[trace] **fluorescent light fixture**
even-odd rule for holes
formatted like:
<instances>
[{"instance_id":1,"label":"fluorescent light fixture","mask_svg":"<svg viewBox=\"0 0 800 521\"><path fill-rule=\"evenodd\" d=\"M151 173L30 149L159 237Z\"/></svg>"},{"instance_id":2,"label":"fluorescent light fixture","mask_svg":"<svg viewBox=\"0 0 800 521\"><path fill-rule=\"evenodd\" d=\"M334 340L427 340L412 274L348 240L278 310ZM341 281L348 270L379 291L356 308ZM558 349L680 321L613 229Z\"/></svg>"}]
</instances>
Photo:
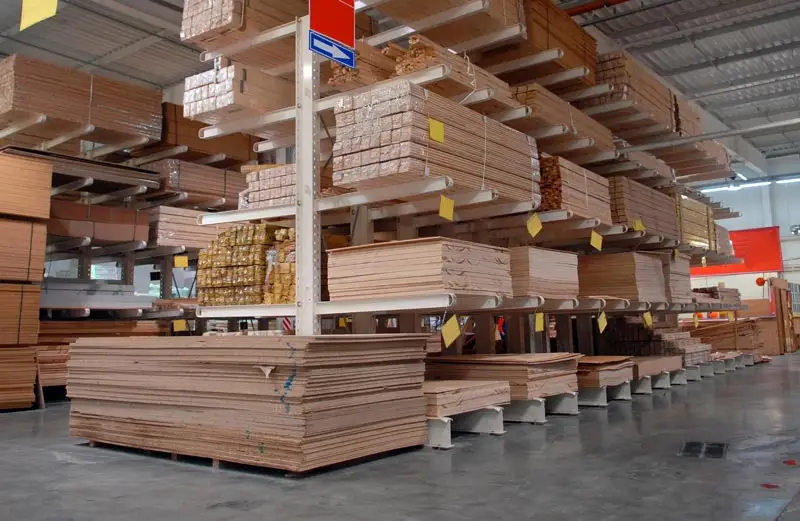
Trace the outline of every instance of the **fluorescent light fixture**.
<instances>
[{"instance_id":1,"label":"fluorescent light fixture","mask_svg":"<svg viewBox=\"0 0 800 521\"><path fill-rule=\"evenodd\" d=\"M752 183L740 185L740 188L750 188L768 186L772 183L769 181L764 181L766 182L762 182Z\"/></svg>"},{"instance_id":2,"label":"fluorescent light fixture","mask_svg":"<svg viewBox=\"0 0 800 521\"><path fill-rule=\"evenodd\" d=\"M700 190L702 194L703 193L710 193L724 191L729 191L732 189L729 187L725 186L723 187L719 187L704 189Z\"/></svg>"},{"instance_id":3,"label":"fluorescent light fixture","mask_svg":"<svg viewBox=\"0 0 800 521\"><path fill-rule=\"evenodd\" d=\"M748 179L746 176L739 172L736 172L736 176L740 179L744 181L747 181Z\"/></svg>"},{"instance_id":4,"label":"fluorescent light fixture","mask_svg":"<svg viewBox=\"0 0 800 521\"><path fill-rule=\"evenodd\" d=\"M800 182L800 178L794 178L792 179L787 179L777 180L776 183L779 184L788 184L793 183Z\"/></svg>"}]
</instances>

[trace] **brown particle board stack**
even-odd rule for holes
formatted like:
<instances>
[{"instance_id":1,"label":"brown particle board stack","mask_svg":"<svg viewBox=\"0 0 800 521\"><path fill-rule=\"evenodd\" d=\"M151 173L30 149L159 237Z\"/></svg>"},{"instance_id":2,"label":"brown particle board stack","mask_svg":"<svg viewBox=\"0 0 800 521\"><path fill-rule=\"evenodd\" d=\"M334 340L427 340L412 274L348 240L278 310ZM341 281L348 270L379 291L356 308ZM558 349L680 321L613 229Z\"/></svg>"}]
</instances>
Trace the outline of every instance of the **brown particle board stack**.
<instances>
[{"instance_id":1,"label":"brown particle board stack","mask_svg":"<svg viewBox=\"0 0 800 521\"><path fill-rule=\"evenodd\" d=\"M0 410L22 409L29 408L35 400L34 389L34 384L36 377L36 354L33 347L1 347L0 352Z\"/></svg>"},{"instance_id":2,"label":"brown particle board stack","mask_svg":"<svg viewBox=\"0 0 800 521\"><path fill-rule=\"evenodd\" d=\"M509 249L511 262L511 272L513 293L514 297L541 296L547 299L570 299L577 298L579 292L578 275L578 258L576 254L540 248L523 246Z\"/></svg>"},{"instance_id":3,"label":"brown particle board stack","mask_svg":"<svg viewBox=\"0 0 800 521\"><path fill-rule=\"evenodd\" d=\"M90 237L94 244L134 241L147 241L149 231L148 218L147 214L129 208L95 206L60 200L52 200L50 219L47 222L47 233L52 236L65 237Z\"/></svg>"},{"instance_id":4,"label":"brown particle board stack","mask_svg":"<svg viewBox=\"0 0 800 521\"><path fill-rule=\"evenodd\" d=\"M677 194L673 196L680 227L680 242L684 244L712 251L716 250L716 230L713 215L713 210L703 203Z\"/></svg>"},{"instance_id":5,"label":"brown particle board stack","mask_svg":"<svg viewBox=\"0 0 800 521\"><path fill-rule=\"evenodd\" d=\"M634 367L633 375L635 379L640 379L646 376L655 376L667 372L672 372L680 370L683 366L683 361L681 356L646 356L642 357L633 357Z\"/></svg>"},{"instance_id":6,"label":"brown particle board stack","mask_svg":"<svg viewBox=\"0 0 800 521\"><path fill-rule=\"evenodd\" d=\"M674 254L661 256L666 290L667 301L674 304L692 304L692 299L690 265L689 256L681 254L676 258Z\"/></svg>"},{"instance_id":7,"label":"brown particle board stack","mask_svg":"<svg viewBox=\"0 0 800 521\"><path fill-rule=\"evenodd\" d=\"M149 164L147 168L159 174L161 179L161 189L167 193L186 192L189 196L188 202L195 202L200 205L212 203L219 209L237 209L239 200L239 194L247 188L246 175L236 170L221 169L180 160L168 159Z\"/></svg>"},{"instance_id":8,"label":"brown particle board stack","mask_svg":"<svg viewBox=\"0 0 800 521\"><path fill-rule=\"evenodd\" d=\"M200 226L196 220L203 212L195 210L161 206L149 213L150 225L149 245L153 247L169 247L184 246L188 249L199 249L208 247L220 232L230 227L230 225Z\"/></svg>"},{"instance_id":9,"label":"brown particle board stack","mask_svg":"<svg viewBox=\"0 0 800 521\"><path fill-rule=\"evenodd\" d=\"M630 179L623 177L614 177L610 180L611 203L612 215L615 224L623 224L632 228L638 219L649 234L659 235L668 240L678 240L680 236L678 224L678 216L675 201L669 196Z\"/></svg>"},{"instance_id":10,"label":"brown particle board stack","mask_svg":"<svg viewBox=\"0 0 800 521\"><path fill-rule=\"evenodd\" d=\"M580 388L600 388L608 386L616 386L628 382L633 379L634 363L630 357L624 356L587 356L581 358L578 362L578 383Z\"/></svg>"},{"instance_id":11,"label":"brown particle board stack","mask_svg":"<svg viewBox=\"0 0 800 521\"><path fill-rule=\"evenodd\" d=\"M432 380L423 382L423 390L427 403L427 416L432 418L445 417L478 410L492 406L507 405L511 400L511 393L509 383L505 381Z\"/></svg>"},{"instance_id":12,"label":"brown particle board stack","mask_svg":"<svg viewBox=\"0 0 800 521\"><path fill-rule=\"evenodd\" d=\"M312 337L225 336L118 339L82 339L70 347L68 394L71 398L70 433L93 441L298 472L302 472L402 448L422 445L426 438L426 402L422 388L424 378L425 335L335 335Z\"/></svg>"},{"instance_id":13,"label":"brown particle board stack","mask_svg":"<svg viewBox=\"0 0 800 521\"><path fill-rule=\"evenodd\" d=\"M38 369L40 381L42 387L58 387L67 385L67 365L69 346L65 344L57 344L55 345L39 345L35 346L36 354L36 361Z\"/></svg>"},{"instance_id":14,"label":"brown particle board stack","mask_svg":"<svg viewBox=\"0 0 800 521\"><path fill-rule=\"evenodd\" d=\"M596 218L603 224L612 224L609 184L608 180L561 157L544 157L541 161L541 171L542 179L540 187L542 198L541 210L570 210L574 215L586 218Z\"/></svg>"},{"instance_id":15,"label":"brown particle board stack","mask_svg":"<svg viewBox=\"0 0 800 521\"><path fill-rule=\"evenodd\" d=\"M586 255L579 257L579 273L580 295L584 297L601 297L608 296L636 301L665 302L666 298L662 262L658 255L642 253L626 252L622 253Z\"/></svg>"}]
</instances>

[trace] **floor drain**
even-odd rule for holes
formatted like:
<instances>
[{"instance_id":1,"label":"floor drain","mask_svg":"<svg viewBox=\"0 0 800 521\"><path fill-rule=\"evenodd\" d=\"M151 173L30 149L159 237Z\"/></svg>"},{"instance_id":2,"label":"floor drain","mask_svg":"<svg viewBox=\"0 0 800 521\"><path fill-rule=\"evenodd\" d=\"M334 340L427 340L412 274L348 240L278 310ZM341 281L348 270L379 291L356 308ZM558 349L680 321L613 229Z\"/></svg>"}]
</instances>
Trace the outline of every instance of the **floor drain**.
<instances>
[{"instance_id":1,"label":"floor drain","mask_svg":"<svg viewBox=\"0 0 800 521\"><path fill-rule=\"evenodd\" d=\"M728 444L723 443L685 442L678 455L684 457L721 459L725 457L727 452Z\"/></svg>"}]
</instances>

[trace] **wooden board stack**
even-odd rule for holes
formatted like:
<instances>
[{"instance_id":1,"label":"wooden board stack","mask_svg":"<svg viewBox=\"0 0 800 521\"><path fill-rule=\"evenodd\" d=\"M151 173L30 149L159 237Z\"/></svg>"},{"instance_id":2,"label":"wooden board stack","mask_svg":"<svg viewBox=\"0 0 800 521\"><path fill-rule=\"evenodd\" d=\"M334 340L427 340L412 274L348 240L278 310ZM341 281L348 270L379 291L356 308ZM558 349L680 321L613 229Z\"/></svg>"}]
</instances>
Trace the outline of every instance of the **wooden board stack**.
<instances>
[{"instance_id":1,"label":"wooden board stack","mask_svg":"<svg viewBox=\"0 0 800 521\"><path fill-rule=\"evenodd\" d=\"M658 255L642 253L626 252L622 253L587 255L578 257L579 262L578 269L579 274L580 296L585 297L599 297L608 296L636 301L665 302L666 298L662 262Z\"/></svg>"},{"instance_id":2,"label":"wooden board stack","mask_svg":"<svg viewBox=\"0 0 800 521\"><path fill-rule=\"evenodd\" d=\"M357 66L354 70L335 63L331 63L331 75L327 82L331 86L340 91L352 90L387 80L394 75L396 60L379 49L368 45L360 41L356 41Z\"/></svg>"},{"instance_id":3,"label":"wooden board stack","mask_svg":"<svg viewBox=\"0 0 800 521\"><path fill-rule=\"evenodd\" d=\"M643 357L633 357L634 367L633 374L635 379L639 379L646 376L655 376L667 372L672 372L680 370L683 366L683 360L681 356L647 356Z\"/></svg>"},{"instance_id":4,"label":"wooden board stack","mask_svg":"<svg viewBox=\"0 0 800 521\"><path fill-rule=\"evenodd\" d=\"M718 224L715 224L716 238L716 251L721 254L731 256L735 255L732 242L730 237L730 233L728 229Z\"/></svg>"},{"instance_id":5,"label":"wooden board stack","mask_svg":"<svg viewBox=\"0 0 800 521\"><path fill-rule=\"evenodd\" d=\"M433 418L450 416L482 409L491 406L499 406L508 404L511 400L510 384L506 381L427 380L423 384L423 390L427 403L427 416Z\"/></svg>"},{"instance_id":6,"label":"wooden board stack","mask_svg":"<svg viewBox=\"0 0 800 521\"><path fill-rule=\"evenodd\" d=\"M361 189L389 186L429 177L450 176L455 182L457 191L495 189L502 201L539 201L539 172L538 151L534 139L443 97L407 82L400 82L393 85L377 86L362 93L342 98L335 109L337 138L334 146L333 173L334 186Z\"/></svg>"},{"instance_id":7,"label":"wooden board stack","mask_svg":"<svg viewBox=\"0 0 800 521\"><path fill-rule=\"evenodd\" d=\"M648 233L661 236L665 239L678 240L680 236L678 222L678 216L675 201L669 196L630 179L623 177L612 177L610 181L611 203L612 216L615 224L623 224L632 228L638 219L645 228Z\"/></svg>"},{"instance_id":8,"label":"wooden board stack","mask_svg":"<svg viewBox=\"0 0 800 521\"><path fill-rule=\"evenodd\" d=\"M737 306L742 304L740 291L736 288L727 288L723 283L719 283L719 285L710 287L700 288L693 288L692 291L695 296L706 296L721 304L728 306Z\"/></svg>"},{"instance_id":9,"label":"wooden board stack","mask_svg":"<svg viewBox=\"0 0 800 521\"><path fill-rule=\"evenodd\" d=\"M44 260L46 241L46 224L36 222L0 218L0 281L33 282L41 282L43 275Z\"/></svg>"},{"instance_id":10,"label":"wooden board stack","mask_svg":"<svg viewBox=\"0 0 800 521\"><path fill-rule=\"evenodd\" d=\"M541 296L547 299L576 299L579 293L578 276L578 256L572 253L525 246L509 248L510 256L513 297Z\"/></svg>"},{"instance_id":11,"label":"wooden board stack","mask_svg":"<svg viewBox=\"0 0 800 521\"><path fill-rule=\"evenodd\" d=\"M149 232L148 215L133 209L118 207L108 207L82 204L70 201L52 200L50 219L47 222L47 233L52 236L63 237L91 237L93 244L114 243L119 243L131 241L147 241Z\"/></svg>"},{"instance_id":12,"label":"wooden board stack","mask_svg":"<svg viewBox=\"0 0 800 521\"><path fill-rule=\"evenodd\" d=\"M577 375L579 388L599 388L609 386L617 386L633 380L634 363L631 357L623 356L584 356L578 362L578 370Z\"/></svg>"},{"instance_id":13,"label":"wooden board stack","mask_svg":"<svg viewBox=\"0 0 800 521\"><path fill-rule=\"evenodd\" d=\"M296 164L283 164L281 165L247 165L242 167L242 171L246 173L247 188L243 200L240 200L240 208L260 208L277 206L292 205L296 204ZM328 162L320 165L320 192L322 196L342 194L350 190L343 188L333 187L333 172Z\"/></svg>"},{"instance_id":14,"label":"wooden board stack","mask_svg":"<svg viewBox=\"0 0 800 521\"><path fill-rule=\"evenodd\" d=\"M655 150L653 154L675 169L678 179L683 182L705 181L729 177L732 175L730 159L724 147L715 141L705 141L697 143ZM647 140L637 140L636 144L643 143Z\"/></svg>"},{"instance_id":15,"label":"wooden board stack","mask_svg":"<svg viewBox=\"0 0 800 521\"><path fill-rule=\"evenodd\" d=\"M695 365L710 361L712 347L710 345L702 343L700 339L696 338L692 338L689 332L682 332L676 329L664 328L666 329L656 329L654 333L653 354L659 354L678 355L683 358L684 365Z\"/></svg>"},{"instance_id":16,"label":"wooden board stack","mask_svg":"<svg viewBox=\"0 0 800 521\"><path fill-rule=\"evenodd\" d=\"M161 179L161 190L168 192L185 192L189 194L188 204L194 202L200 206L211 202L219 209L234 209L238 208L239 194L247 189L246 175L236 170L221 169L179 160L168 159L149 164L147 168L159 174Z\"/></svg>"},{"instance_id":17,"label":"wooden board stack","mask_svg":"<svg viewBox=\"0 0 800 521\"><path fill-rule=\"evenodd\" d=\"M674 97L674 118L676 125L676 130L683 137L698 135L703 134L703 128L701 119L699 114L691 105L688 100L685 100L676 95Z\"/></svg>"},{"instance_id":18,"label":"wooden board stack","mask_svg":"<svg viewBox=\"0 0 800 521\"><path fill-rule=\"evenodd\" d=\"M746 319L735 322L724 322L711 325L704 325L698 328L692 328L688 330L692 337L700 339L702 343L709 344L714 351L728 351L759 352L764 344L757 342L758 332L757 319Z\"/></svg>"},{"instance_id":19,"label":"wooden board stack","mask_svg":"<svg viewBox=\"0 0 800 521\"><path fill-rule=\"evenodd\" d=\"M510 384L512 401L532 399L574 392L578 389L577 374L578 360L583 355L571 353L551 353L547 354L482 355L440 356L427 358L427 375L432 378L452 380L504 381Z\"/></svg>"},{"instance_id":20,"label":"wooden board stack","mask_svg":"<svg viewBox=\"0 0 800 521\"><path fill-rule=\"evenodd\" d=\"M541 161L541 171L542 179L540 187L542 198L541 210L567 210L572 212L577 216L588 218L597 218L601 223L611 225L612 221L609 186L608 180L561 157L544 157Z\"/></svg>"},{"instance_id":21,"label":"wooden board stack","mask_svg":"<svg viewBox=\"0 0 800 521\"><path fill-rule=\"evenodd\" d=\"M328 251L328 286L331 301L363 298L439 294L450 293L459 295L512 296L512 290L509 250L480 244L438 237L433 237L336 249Z\"/></svg>"},{"instance_id":22,"label":"wooden board stack","mask_svg":"<svg viewBox=\"0 0 800 521\"><path fill-rule=\"evenodd\" d=\"M42 321L39 336L40 344L48 345L68 344L85 337L138 337L157 336L167 334L169 330L159 321L113 320L77 320L75 321Z\"/></svg>"},{"instance_id":23,"label":"wooden board stack","mask_svg":"<svg viewBox=\"0 0 800 521\"><path fill-rule=\"evenodd\" d=\"M43 388L50 387L58 387L67 385L67 366L69 346L65 344L57 344L55 345L39 345L35 346L36 354L36 361L41 385Z\"/></svg>"},{"instance_id":24,"label":"wooden board stack","mask_svg":"<svg viewBox=\"0 0 800 521\"><path fill-rule=\"evenodd\" d=\"M716 230L713 215L713 210L705 204L677 194L673 196L674 201L677 211L680 230L680 243L713 251L716 249Z\"/></svg>"},{"instance_id":25,"label":"wooden board stack","mask_svg":"<svg viewBox=\"0 0 800 521\"><path fill-rule=\"evenodd\" d=\"M665 284L667 301L674 304L692 304L692 299L690 265L690 257L686 255L680 254L676 257L673 253L672 255L661 255Z\"/></svg>"},{"instance_id":26,"label":"wooden board stack","mask_svg":"<svg viewBox=\"0 0 800 521\"><path fill-rule=\"evenodd\" d=\"M35 400L34 387L36 376L36 367L35 350L31 347L18 347L0 347L0 411L5 410L29 408Z\"/></svg>"},{"instance_id":27,"label":"wooden board stack","mask_svg":"<svg viewBox=\"0 0 800 521\"><path fill-rule=\"evenodd\" d=\"M683 332L676 328L672 328L662 323L655 323L653 328L646 327L640 317L610 317L608 331L599 337L600 347L600 353L607 355L650 356L681 356L687 365L708 361L711 351L711 346L702 343L699 339L690 337L689 332Z\"/></svg>"},{"instance_id":28,"label":"wooden board stack","mask_svg":"<svg viewBox=\"0 0 800 521\"><path fill-rule=\"evenodd\" d=\"M183 337L140 339L82 339L70 347L68 394L71 398L70 433L93 441L293 471L302 472L401 448L422 445L426 438L426 402L422 388L424 378L425 335L336 335L313 337Z\"/></svg>"},{"instance_id":29,"label":"wooden board stack","mask_svg":"<svg viewBox=\"0 0 800 521\"><path fill-rule=\"evenodd\" d=\"M202 226L198 224L197 219L203 212L195 210L160 206L149 213L150 224L149 235L149 247L171 247L184 246L188 249L194 250L208 247L218 234L232 226L226 224L210 226Z\"/></svg>"}]
</instances>

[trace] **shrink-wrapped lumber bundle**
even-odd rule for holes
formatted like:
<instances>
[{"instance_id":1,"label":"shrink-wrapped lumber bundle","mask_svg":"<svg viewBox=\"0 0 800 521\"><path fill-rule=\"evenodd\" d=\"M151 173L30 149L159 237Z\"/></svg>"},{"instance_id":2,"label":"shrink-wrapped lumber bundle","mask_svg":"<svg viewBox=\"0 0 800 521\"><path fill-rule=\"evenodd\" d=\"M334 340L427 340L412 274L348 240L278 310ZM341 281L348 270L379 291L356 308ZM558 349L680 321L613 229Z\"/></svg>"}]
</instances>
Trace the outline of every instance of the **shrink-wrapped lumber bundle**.
<instances>
[{"instance_id":1,"label":"shrink-wrapped lumber bundle","mask_svg":"<svg viewBox=\"0 0 800 521\"><path fill-rule=\"evenodd\" d=\"M299 472L311 470L401 448L422 445L426 438L426 401L422 390L425 368L425 336L413 335L331 335L323 337L247 337L183 337L140 339L82 339L70 348L68 393L71 399L70 434L93 441Z\"/></svg>"},{"instance_id":2,"label":"shrink-wrapped lumber bundle","mask_svg":"<svg viewBox=\"0 0 800 521\"><path fill-rule=\"evenodd\" d=\"M154 171L160 175L162 190L172 192L186 192L189 196L188 202L194 201L201 205L203 201L214 200L215 208L226 209L237 209L239 194L247 188L246 175L236 170L221 169L179 160L168 159L149 164L147 169ZM221 198L225 201L216 201Z\"/></svg>"},{"instance_id":3,"label":"shrink-wrapped lumber bundle","mask_svg":"<svg viewBox=\"0 0 800 521\"><path fill-rule=\"evenodd\" d=\"M635 379L640 379L646 376L656 376L666 372L672 372L680 370L683 366L683 361L682 356L641 356L633 358L634 366L633 375Z\"/></svg>"},{"instance_id":4,"label":"shrink-wrapped lumber bundle","mask_svg":"<svg viewBox=\"0 0 800 521\"><path fill-rule=\"evenodd\" d=\"M681 243L713 251L716 247L716 230L713 215L713 210L705 204L681 195L677 194L673 196L678 218Z\"/></svg>"},{"instance_id":5,"label":"shrink-wrapped lumber bundle","mask_svg":"<svg viewBox=\"0 0 800 521\"><path fill-rule=\"evenodd\" d=\"M336 63L331 64L331 73L327 83L338 90L345 91L363 87L389 79L395 74L396 61L381 50L360 41L356 41L356 68L352 69Z\"/></svg>"},{"instance_id":6,"label":"shrink-wrapped lumber bundle","mask_svg":"<svg viewBox=\"0 0 800 521\"><path fill-rule=\"evenodd\" d=\"M67 383L67 365L69 346L66 344L55 344L53 345L40 345L34 346L36 351L36 359L40 382L42 387L52 387L65 386Z\"/></svg>"},{"instance_id":7,"label":"shrink-wrapped lumber bundle","mask_svg":"<svg viewBox=\"0 0 800 521\"><path fill-rule=\"evenodd\" d=\"M443 417L480 410L487 407L505 405L511 402L511 393L509 383L504 381L427 380L423 384L423 389L427 404L427 417Z\"/></svg>"},{"instance_id":8,"label":"shrink-wrapped lumber bundle","mask_svg":"<svg viewBox=\"0 0 800 521\"><path fill-rule=\"evenodd\" d=\"M579 256L579 274L580 296L585 297L601 297L606 296L637 301L666 302L665 285L661 260L658 255L641 253L625 252L621 253L588 255Z\"/></svg>"},{"instance_id":9,"label":"shrink-wrapped lumber bundle","mask_svg":"<svg viewBox=\"0 0 800 521\"><path fill-rule=\"evenodd\" d=\"M195 210L160 206L152 211L149 215L150 222L149 245L153 247L169 247L184 246L188 249L199 249L208 247L217 235L231 226L226 224L210 226L202 226L198 224L197 219L203 212Z\"/></svg>"},{"instance_id":10,"label":"shrink-wrapped lumber bundle","mask_svg":"<svg viewBox=\"0 0 800 521\"><path fill-rule=\"evenodd\" d=\"M0 346L7 345L29 345L37 343L39 327L39 305L41 289L38 285L24 284L10 284L0 283Z\"/></svg>"},{"instance_id":11,"label":"shrink-wrapped lumber bundle","mask_svg":"<svg viewBox=\"0 0 800 521\"><path fill-rule=\"evenodd\" d=\"M36 368L35 349L31 347L0 347L0 410L21 409L31 407L35 400L34 388L36 377Z\"/></svg>"},{"instance_id":12,"label":"shrink-wrapped lumber bundle","mask_svg":"<svg viewBox=\"0 0 800 521\"><path fill-rule=\"evenodd\" d=\"M254 165L242 168L247 171L246 177L247 185L246 197L247 208L258 208L289 205L296 204L296 193L297 185L295 164L286 164L282 165ZM321 195L333 195L347 192L347 189L332 187L332 170L328 162L320 165L320 187Z\"/></svg>"},{"instance_id":13,"label":"shrink-wrapped lumber bundle","mask_svg":"<svg viewBox=\"0 0 800 521\"><path fill-rule=\"evenodd\" d=\"M0 192L0 214L23 218L42 219L48 218L50 214L50 191L52 183L52 166L46 162L22 158L6 154L0 154L0 180L5 188Z\"/></svg>"},{"instance_id":14,"label":"shrink-wrapped lumber bundle","mask_svg":"<svg viewBox=\"0 0 800 521\"><path fill-rule=\"evenodd\" d=\"M624 356L584 356L578 362L578 383L580 388L596 388L620 385L633 379L634 363L630 357Z\"/></svg>"},{"instance_id":15,"label":"shrink-wrapped lumber bundle","mask_svg":"<svg viewBox=\"0 0 800 521\"><path fill-rule=\"evenodd\" d=\"M551 353L547 354L481 355L439 356L430 357L426 360L428 377L451 380L504 381L510 383L511 401L526 400L575 392L578 388L577 375L578 361L582 355L571 353Z\"/></svg>"},{"instance_id":16,"label":"shrink-wrapped lumber bundle","mask_svg":"<svg viewBox=\"0 0 800 521\"><path fill-rule=\"evenodd\" d=\"M513 297L541 296L547 299L576 299L579 293L578 276L578 259L576 254L540 248L523 246L509 249L510 255Z\"/></svg>"},{"instance_id":17,"label":"shrink-wrapped lumber bundle","mask_svg":"<svg viewBox=\"0 0 800 521\"><path fill-rule=\"evenodd\" d=\"M336 249L328 251L328 286L331 301L364 298L439 294L450 293L461 295L512 296L509 253L507 249L439 237L433 237Z\"/></svg>"},{"instance_id":18,"label":"shrink-wrapped lumber bundle","mask_svg":"<svg viewBox=\"0 0 800 521\"><path fill-rule=\"evenodd\" d=\"M68 344L80 338L87 337L107 337L152 336L165 335L170 331L163 323L155 321L113 320L87 320L65 321L46 321L41 322L39 336L40 344L54 345L59 344Z\"/></svg>"},{"instance_id":19,"label":"shrink-wrapped lumber bundle","mask_svg":"<svg viewBox=\"0 0 800 521\"><path fill-rule=\"evenodd\" d=\"M0 281L39 282L43 279L46 240L46 224L18 220L0 219Z\"/></svg>"},{"instance_id":20,"label":"shrink-wrapped lumber bundle","mask_svg":"<svg viewBox=\"0 0 800 521\"><path fill-rule=\"evenodd\" d=\"M95 206L60 200L52 200L51 215L47 223L47 233L53 236L66 237L91 237L94 243L126 242L131 241L147 241L149 232L148 214L137 210L119 207L111 207Z\"/></svg>"},{"instance_id":21,"label":"shrink-wrapped lumber bundle","mask_svg":"<svg viewBox=\"0 0 800 521\"><path fill-rule=\"evenodd\" d=\"M735 254L730 236L730 233L728 229L718 224L715 224L716 236L716 251L723 255L733 256Z\"/></svg>"},{"instance_id":22,"label":"shrink-wrapped lumber bundle","mask_svg":"<svg viewBox=\"0 0 800 521\"><path fill-rule=\"evenodd\" d=\"M692 297L690 267L690 258L686 255L680 254L676 257L675 255L661 255L665 282L667 301L674 304L688 304L692 303Z\"/></svg>"},{"instance_id":23,"label":"shrink-wrapped lumber bundle","mask_svg":"<svg viewBox=\"0 0 800 521\"><path fill-rule=\"evenodd\" d=\"M542 178L540 186L542 198L541 210L567 210L572 212L577 216L588 218L597 218L601 223L610 225L612 221L610 201L609 180L559 157L546 157L541 159L541 174Z\"/></svg>"},{"instance_id":24,"label":"shrink-wrapped lumber bundle","mask_svg":"<svg viewBox=\"0 0 800 521\"><path fill-rule=\"evenodd\" d=\"M333 173L334 186L361 189L389 186L430 177L450 176L454 181L456 191L488 189L497 190L501 201L538 201L539 185L538 153L534 139L443 97L407 82L399 82L393 85L378 87L341 99L335 108L337 140L334 146Z\"/></svg>"},{"instance_id":25,"label":"shrink-wrapped lumber bundle","mask_svg":"<svg viewBox=\"0 0 800 521\"><path fill-rule=\"evenodd\" d=\"M623 224L632 228L639 220L648 233L659 235L665 239L678 240L680 236L678 225L678 217L674 200L669 196L625 177L614 177L609 179L610 184L612 216L615 224Z\"/></svg>"}]
</instances>

